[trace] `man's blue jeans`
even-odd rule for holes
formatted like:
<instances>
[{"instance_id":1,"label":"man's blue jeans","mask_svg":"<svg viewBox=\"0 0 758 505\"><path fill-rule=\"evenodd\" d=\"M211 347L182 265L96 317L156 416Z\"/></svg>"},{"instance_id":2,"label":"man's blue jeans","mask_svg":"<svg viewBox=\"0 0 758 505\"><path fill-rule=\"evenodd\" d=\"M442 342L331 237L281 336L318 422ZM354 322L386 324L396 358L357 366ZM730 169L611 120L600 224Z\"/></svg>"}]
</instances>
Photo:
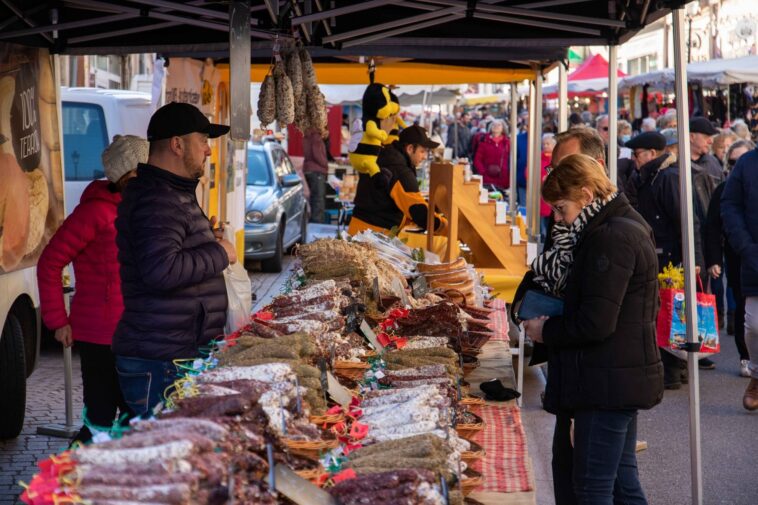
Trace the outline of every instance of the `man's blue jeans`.
<instances>
[{"instance_id":1,"label":"man's blue jeans","mask_svg":"<svg viewBox=\"0 0 758 505\"><path fill-rule=\"evenodd\" d=\"M156 405L163 401L165 391L178 377L178 371L175 365L170 361L151 360L131 357L116 356L116 369L120 385L125 402L136 416L143 416L151 414Z\"/></svg>"},{"instance_id":2,"label":"man's blue jeans","mask_svg":"<svg viewBox=\"0 0 758 505\"><path fill-rule=\"evenodd\" d=\"M648 505L639 481L636 456L637 410L577 410L575 414L573 472L574 489L578 504L586 505Z\"/></svg>"}]
</instances>

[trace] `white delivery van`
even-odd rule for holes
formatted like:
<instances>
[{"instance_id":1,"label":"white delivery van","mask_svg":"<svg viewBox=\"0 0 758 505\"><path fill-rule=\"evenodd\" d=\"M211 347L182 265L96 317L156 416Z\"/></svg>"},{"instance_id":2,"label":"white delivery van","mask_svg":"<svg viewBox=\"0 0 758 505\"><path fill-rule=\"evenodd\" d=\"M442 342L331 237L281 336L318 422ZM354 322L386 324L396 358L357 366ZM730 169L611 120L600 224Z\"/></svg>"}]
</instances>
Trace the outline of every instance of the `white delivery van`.
<instances>
[{"instance_id":1,"label":"white delivery van","mask_svg":"<svg viewBox=\"0 0 758 505\"><path fill-rule=\"evenodd\" d=\"M63 133L63 162L65 169L65 211L68 216L77 205L85 188L92 180L104 177L101 156L102 152L116 134L123 135L129 134L145 137L152 111L150 94L136 91L88 88L73 88L61 87L62 114L61 121Z\"/></svg>"}]
</instances>

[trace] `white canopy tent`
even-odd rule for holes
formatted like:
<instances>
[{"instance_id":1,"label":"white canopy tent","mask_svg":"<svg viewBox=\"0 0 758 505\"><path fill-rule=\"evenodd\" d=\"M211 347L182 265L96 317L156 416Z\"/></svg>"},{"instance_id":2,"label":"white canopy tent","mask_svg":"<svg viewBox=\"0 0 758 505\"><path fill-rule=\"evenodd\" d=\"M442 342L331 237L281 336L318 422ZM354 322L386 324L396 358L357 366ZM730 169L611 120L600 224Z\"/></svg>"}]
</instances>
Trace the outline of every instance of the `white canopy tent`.
<instances>
[{"instance_id":1,"label":"white canopy tent","mask_svg":"<svg viewBox=\"0 0 758 505\"><path fill-rule=\"evenodd\" d=\"M740 83L758 83L758 55L729 59L719 59L687 64L688 82L698 82L707 87L714 87ZM656 88L673 90L675 78L674 69L669 68L638 75L625 77L619 81L619 88L623 89L648 84Z\"/></svg>"}]
</instances>

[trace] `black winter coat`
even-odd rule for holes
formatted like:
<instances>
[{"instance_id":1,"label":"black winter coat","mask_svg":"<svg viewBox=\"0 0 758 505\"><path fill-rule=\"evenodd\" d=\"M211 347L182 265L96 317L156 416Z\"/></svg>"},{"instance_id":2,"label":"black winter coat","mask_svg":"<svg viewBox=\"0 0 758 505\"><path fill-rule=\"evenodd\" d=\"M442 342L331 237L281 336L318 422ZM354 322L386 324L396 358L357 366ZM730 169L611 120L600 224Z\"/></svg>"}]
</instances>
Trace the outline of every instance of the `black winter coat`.
<instances>
[{"instance_id":1,"label":"black winter coat","mask_svg":"<svg viewBox=\"0 0 758 505\"><path fill-rule=\"evenodd\" d=\"M147 359L164 360L197 357L200 347L222 334L226 318L227 298L223 271L228 265L227 253L215 239L209 221L198 204L195 192L198 181L178 176L152 165L140 164L137 171L138 175L125 189L116 222L124 311L113 338L113 352L118 355Z\"/></svg>"},{"instance_id":2,"label":"black winter coat","mask_svg":"<svg viewBox=\"0 0 758 505\"><path fill-rule=\"evenodd\" d=\"M630 205L625 195L619 195L587 224L574 250L574 262L568 275L564 296L564 314L545 321L542 339L550 349L556 351L560 365L559 373L549 372L546 403L557 401L562 409L648 409L660 403L663 393L663 368L656 342L656 321L658 305L658 265L651 231L642 218Z\"/></svg>"},{"instance_id":3,"label":"black winter coat","mask_svg":"<svg viewBox=\"0 0 758 505\"><path fill-rule=\"evenodd\" d=\"M679 176L679 168L673 155L664 154L642 166L636 179L637 203L635 207L653 230L658 256L659 269L663 269L670 263L676 266L682 263L682 254ZM702 238L707 208L702 207L697 193L693 191L695 260L697 265L701 267L701 274L705 272Z\"/></svg>"}]
</instances>

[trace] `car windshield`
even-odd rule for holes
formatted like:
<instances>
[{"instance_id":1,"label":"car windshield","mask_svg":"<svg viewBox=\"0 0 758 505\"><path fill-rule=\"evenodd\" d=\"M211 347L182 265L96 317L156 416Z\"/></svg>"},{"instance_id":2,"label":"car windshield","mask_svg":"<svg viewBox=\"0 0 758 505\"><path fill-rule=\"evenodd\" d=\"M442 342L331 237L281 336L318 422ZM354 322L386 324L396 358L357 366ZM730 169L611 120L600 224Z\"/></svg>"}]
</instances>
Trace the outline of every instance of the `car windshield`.
<instances>
[{"instance_id":1,"label":"car windshield","mask_svg":"<svg viewBox=\"0 0 758 505\"><path fill-rule=\"evenodd\" d=\"M266 155L263 150L250 149L248 152L248 169L247 184L257 186L267 186L271 184L271 175Z\"/></svg>"}]
</instances>

